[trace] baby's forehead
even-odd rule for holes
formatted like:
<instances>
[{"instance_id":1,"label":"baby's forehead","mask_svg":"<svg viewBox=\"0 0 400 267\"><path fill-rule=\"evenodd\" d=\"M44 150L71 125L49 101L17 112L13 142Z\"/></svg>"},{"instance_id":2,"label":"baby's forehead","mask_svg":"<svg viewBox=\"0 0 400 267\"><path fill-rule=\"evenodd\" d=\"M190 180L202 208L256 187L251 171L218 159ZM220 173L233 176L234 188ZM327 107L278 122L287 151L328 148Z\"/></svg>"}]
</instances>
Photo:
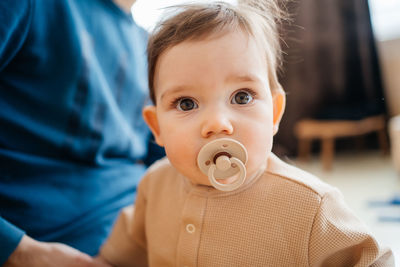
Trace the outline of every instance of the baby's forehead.
<instances>
[{"instance_id":1,"label":"baby's forehead","mask_svg":"<svg viewBox=\"0 0 400 267\"><path fill-rule=\"evenodd\" d=\"M160 55L160 57L170 51L175 47L179 46L180 47L185 47L185 46L189 47L193 44L200 43L209 43L211 46L214 41L221 39L229 35L235 34L244 40L248 44L253 41L257 46L260 52L260 56L265 55L266 51L265 45L269 45L264 42L262 38L259 38L251 33L242 29L228 29L218 32L213 32L203 33L200 35L194 35L189 37L185 39L179 40L179 42L171 43L165 47L163 52Z\"/></svg>"},{"instance_id":2,"label":"baby's forehead","mask_svg":"<svg viewBox=\"0 0 400 267\"><path fill-rule=\"evenodd\" d=\"M268 67L265 58L254 40L247 35L240 32L231 32L228 34L221 34L202 39L188 40L180 43L172 47L162 55L157 63L157 69L155 75L155 87L170 87L183 84L204 84L208 82L215 84L229 83L260 80L264 81L268 79Z\"/></svg>"}]
</instances>

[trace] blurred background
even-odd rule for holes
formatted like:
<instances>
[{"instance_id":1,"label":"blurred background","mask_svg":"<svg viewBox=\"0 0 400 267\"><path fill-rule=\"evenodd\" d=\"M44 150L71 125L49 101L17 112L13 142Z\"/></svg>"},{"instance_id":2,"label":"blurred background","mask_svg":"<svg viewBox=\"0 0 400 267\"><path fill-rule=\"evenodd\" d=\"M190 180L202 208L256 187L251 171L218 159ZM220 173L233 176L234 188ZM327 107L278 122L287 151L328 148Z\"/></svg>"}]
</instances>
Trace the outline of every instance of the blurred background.
<instances>
[{"instance_id":1,"label":"blurred background","mask_svg":"<svg viewBox=\"0 0 400 267\"><path fill-rule=\"evenodd\" d=\"M400 116L400 0L301 0L286 4L291 16L290 22L284 24L281 31L284 60L280 80L287 94L287 106L279 131L275 139L274 152L283 159L316 175L325 181L339 188L343 193L348 204L369 227L381 243L391 247L395 253L397 267L400 266L400 118L395 116ZM132 11L136 21L150 32L161 15L164 7L189 2L182 0L138 0Z\"/></svg>"}]
</instances>

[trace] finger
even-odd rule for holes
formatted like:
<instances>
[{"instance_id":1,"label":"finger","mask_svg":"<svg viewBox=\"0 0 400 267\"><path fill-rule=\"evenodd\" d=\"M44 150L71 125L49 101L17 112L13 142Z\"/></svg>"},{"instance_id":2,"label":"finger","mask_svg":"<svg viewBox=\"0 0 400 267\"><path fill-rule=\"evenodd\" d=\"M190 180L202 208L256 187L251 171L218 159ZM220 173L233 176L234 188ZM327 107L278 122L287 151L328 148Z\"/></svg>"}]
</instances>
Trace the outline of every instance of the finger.
<instances>
[{"instance_id":1,"label":"finger","mask_svg":"<svg viewBox=\"0 0 400 267\"><path fill-rule=\"evenodd\" d=\"M112 265L111 265L101 258L97 257L98 258L94 258L93 261L94 262L94 266L101 267L112 267Z\"/></svg>"}]
</instances>

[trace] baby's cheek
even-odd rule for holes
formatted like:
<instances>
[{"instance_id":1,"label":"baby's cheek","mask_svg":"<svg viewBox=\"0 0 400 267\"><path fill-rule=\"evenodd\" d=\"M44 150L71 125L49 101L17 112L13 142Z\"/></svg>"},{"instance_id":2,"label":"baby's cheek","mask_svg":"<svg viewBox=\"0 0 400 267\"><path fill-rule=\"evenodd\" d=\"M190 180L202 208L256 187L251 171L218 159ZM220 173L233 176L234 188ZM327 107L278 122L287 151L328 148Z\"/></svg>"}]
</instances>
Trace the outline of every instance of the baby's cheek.
<instances>
[{"instance_id":1,"label":"baby's cheek","mask_svg":"<svg viewBox=\"0 0 400 267\"><path fill-rule=\"evenodd\" d=\"M252 169L256 169L258 168L265 163L268 156L272 148L272 136L267 132L260 132L257 134L252 136L252 141L248 144L247 148L248 156L248 168Z\"/></svg>"},{"instance_id":2,"label":"baby's cheek","mask_svg":"<svg viewBox=\"0 0 400 267\"><path fill-rule=\"evenodd\" d=\"M262 144L260 143L259 145L252 148L252 149L248 151L249 161L250 161L256 164L263 164L265 160L272 148L271 142L265 142Z\"/></svg>"},{"instance_id":3,"label":"baby's cheek","mask_svg":"<svg viewBox=\"0 0 400 267\"><path fill-rule=\"evenodd\" d=\"M171 163L175 165L179 165L184 166L182 165L187 165L189 161L193 158L193 153L190 145L183 142L179 142L179 139L178 142L170 142L168 146L166 146L166 152L169 159Z\"/></svg>"}]
</instances>

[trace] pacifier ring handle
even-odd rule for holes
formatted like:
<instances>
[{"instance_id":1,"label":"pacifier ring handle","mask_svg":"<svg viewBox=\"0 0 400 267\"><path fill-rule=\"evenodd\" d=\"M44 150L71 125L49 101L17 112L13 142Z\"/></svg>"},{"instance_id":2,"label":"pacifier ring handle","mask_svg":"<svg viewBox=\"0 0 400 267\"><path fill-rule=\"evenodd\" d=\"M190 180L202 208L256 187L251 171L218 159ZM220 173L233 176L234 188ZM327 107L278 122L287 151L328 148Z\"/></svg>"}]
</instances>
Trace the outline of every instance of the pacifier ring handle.
<instances>
[{"instance_id":1,"label":"pacifier ring handle","mask_svg":"<svg viewBox=\"0 0 400 267\"><path fill-rule=\"evenodd\" d=\"M233 182L229 184L225 184L219 183L216 179L214 175L214 173L217 168L218 167L214 164L211 165L208 171L208 175L210 183L217 189L223 191L232 191L238 188L244 183L246 176L246 170L245 166L242 161L234 157L229 158L232 166L234 164L239 167L239 177Z\"/></svg>"}]
</instances>

